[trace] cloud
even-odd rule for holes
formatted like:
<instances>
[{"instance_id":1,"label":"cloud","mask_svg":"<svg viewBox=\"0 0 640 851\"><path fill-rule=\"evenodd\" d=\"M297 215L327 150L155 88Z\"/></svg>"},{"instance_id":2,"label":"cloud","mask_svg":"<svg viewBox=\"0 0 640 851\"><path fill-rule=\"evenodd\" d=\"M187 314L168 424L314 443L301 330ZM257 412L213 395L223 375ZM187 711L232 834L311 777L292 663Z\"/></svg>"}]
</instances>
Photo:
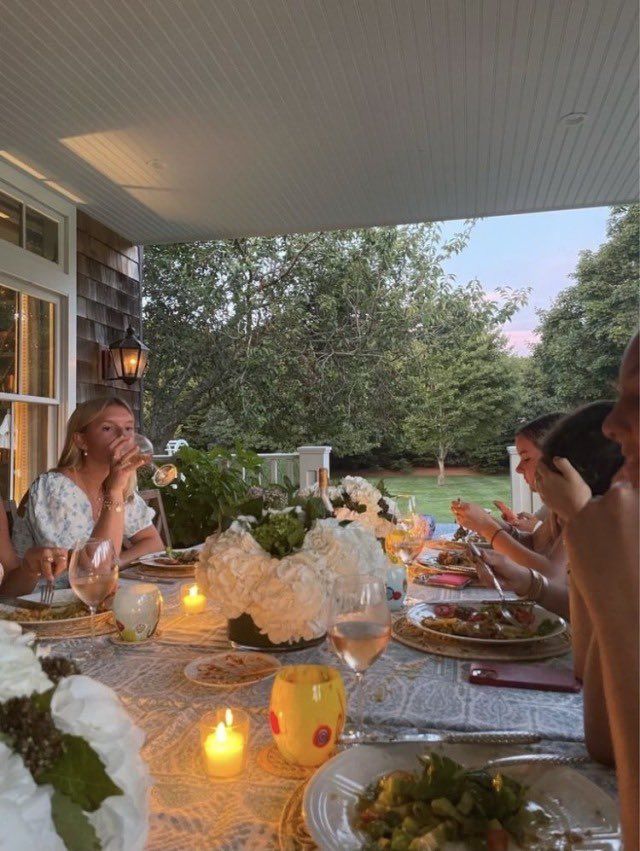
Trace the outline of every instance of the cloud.
<instances>
[{"instance_id":1,"label":"cloud","mask_svg":"<svg viewBox=\"0 0 640 851\"><path fill-rule=\"evenodd\" d=\"M516 354L526 356L531 354L531 349L539 341L539 336L534 330L523 330L505 329L504 333L508 340L509 345Z\"/></svg>"}]
</instances>

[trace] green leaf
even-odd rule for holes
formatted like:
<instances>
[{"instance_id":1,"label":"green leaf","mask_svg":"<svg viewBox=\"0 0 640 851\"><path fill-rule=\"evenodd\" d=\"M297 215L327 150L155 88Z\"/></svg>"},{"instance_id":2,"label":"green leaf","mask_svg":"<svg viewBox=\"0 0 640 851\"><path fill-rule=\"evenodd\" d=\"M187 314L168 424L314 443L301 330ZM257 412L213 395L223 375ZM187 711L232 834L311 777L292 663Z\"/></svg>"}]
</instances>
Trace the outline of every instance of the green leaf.
<instances>
[{"instance_id":1,"label":"green leaf","mask_svg":"<svg viewBox=\"0 0 640 851\"><path fill-rule=\"evenodd\" d=\"M81 807L59 791L54 789L51 801L51 816L57 832L68 851L100 851L101 845L94 829Z\"/></svg>"},{"instance_id":2,"label":"green leaf","mask_svg":"<svg viewBox=\"0 0 640 851\"><path fill-rule=\"evenodd\" d=\"M123 794L121 789L115 784L107 774L102 760L85 740L79 737L67 734L63 736L64 753L51 768L41 774L39 780L40 785L49 783L57 790L67 796L84 810L90 812L95 811L107 797Z\"/></svg>"}]
</instances>

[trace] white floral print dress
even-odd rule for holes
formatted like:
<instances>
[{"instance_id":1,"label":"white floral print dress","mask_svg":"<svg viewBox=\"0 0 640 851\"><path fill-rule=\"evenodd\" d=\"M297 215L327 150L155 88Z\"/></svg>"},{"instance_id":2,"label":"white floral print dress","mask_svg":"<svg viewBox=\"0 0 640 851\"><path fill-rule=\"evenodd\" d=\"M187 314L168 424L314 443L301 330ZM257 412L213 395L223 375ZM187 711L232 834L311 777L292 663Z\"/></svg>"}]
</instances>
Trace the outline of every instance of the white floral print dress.
<instances>
[{"instance_id":1,"label":"white floral print dress","mask_svg":"<svg viewBox=\"0 0 640 851\"><path fill-rule=\"evenodd\" d=\"M42 474L32 483L23 516L17 518L12 537L14 546L20 558L31 547L49 546L70 549L77 543L90 538L95 524L90 501L82 489L63 473L53 471ZM124 505L124 536L130 538L151 525L155 512L147 505L139 494L135 493ZM56 585L68 584L66 573L59 578Z\"/></svg>"}]
</instances>

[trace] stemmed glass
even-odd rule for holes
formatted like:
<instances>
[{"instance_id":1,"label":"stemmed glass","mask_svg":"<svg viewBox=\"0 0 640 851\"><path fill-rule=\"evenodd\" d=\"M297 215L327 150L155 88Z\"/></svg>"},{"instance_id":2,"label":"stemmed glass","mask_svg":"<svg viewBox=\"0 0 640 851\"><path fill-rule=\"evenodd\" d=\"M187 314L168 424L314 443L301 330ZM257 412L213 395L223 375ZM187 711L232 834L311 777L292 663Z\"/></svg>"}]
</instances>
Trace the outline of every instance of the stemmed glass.
<instances>
[{"instance_id":1,"label":"stemmed glass","mask_svg":"<svg viewBox=\"0 0 640 851\"><path fill-rule=\"evenodd\" d=\"M102 602L116 591L118 579L118 565L112 540L92 538L84 542L79 543L73 548L69 562L68 571L70 586L78 597L88 606L90 613L91 634L93 650L95 638L95 624L94 620L97 609Z\"/></svg>"},{"instance_id":2,"label":"stemmed glass","mask_svg":"<svg viewBox=\"0 0 640 851\"><path fill-rule=\"evenodd\" d=\"M364 706L364 673L381 655L389 642L391 633L391 618L387 603L385 581L372 574L359 574L338 577L333 586L329 610L329 624L328 635L336 652L345 664L354 671L356 678L356 722L358 732L363 732Z\"/></svg>"},{"instance_id":3,"label":"stemmed glass","mask_svg":"<svg viewBox=\"0 0 640 851\"><path fill-rule=\"evenodd\" d=\"M400 495L395 498L397 513L397 524L385 537L385 551L391 556L398 556L405 565L409 565L420 553L423 549L426 537L426 524L417 512L416 499L411 495Z\"/></svg>"},{"instance_id":4,"label":"stemmed glass","mask_svg":"<svg viewBox=\"0 0 640 851\"><path fill-rule=\"evenodd\" d=\"M146 436L136 433L133 437L134 442L145 462L145 466L149 467L153 471L152 480L157 487L164 487L172 483L178 477L178 470L176 466L170 463L159 466L153 462L154 446Z\"/></svg>"}]
</instances>

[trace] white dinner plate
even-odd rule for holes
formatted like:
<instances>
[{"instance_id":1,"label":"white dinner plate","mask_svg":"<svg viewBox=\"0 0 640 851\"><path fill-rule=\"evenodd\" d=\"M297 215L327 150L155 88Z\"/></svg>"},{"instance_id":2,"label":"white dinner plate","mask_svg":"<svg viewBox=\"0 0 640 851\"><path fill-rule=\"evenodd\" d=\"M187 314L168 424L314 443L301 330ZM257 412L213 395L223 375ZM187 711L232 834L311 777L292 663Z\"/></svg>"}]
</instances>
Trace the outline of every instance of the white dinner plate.
<instances>
[{"instance_id":1,"label":"white dinner plate","mask_svg":"<svg viewBox=\"0 0 640 851\"><path fill-rule=\"evenodd\" d=\"M53 595L53 599L50 605L53 608L66 606L77 601L77 597L72 589L69 588L55 589ZM19 600L24 600L30 602L41 603L41 594L39 589L27 595L23 595L17 598Z\"/></svg>"},{"instance_id":2,"label":"white dinner plate","mask_svg":"<svg viewBox=\"0 0 640 851\"><path fill-rule=\"evenodd\" d=\"M321 851L360 851L366 838L352 827L358 797L372 782L394 770L419 771L418 755L435 750L469 767L480 765L488 759L516 753L516 749L475 745L439 745L429 748L419 743L388 745L356 746L339 753L318 770L308 782L303 799L303 812L308 832ZM575 831L583 835L588 831L605 834L619 834L619 823L616 804L605 792L575 770L565 767L521 766L505 769L505 773L529 787L529 800L543 808L551 818L550 829L556 831ZM621 844L618 839L600 841L590 847L605 851L619 851ZM508 851L517 851L518 846L512 843ZM457 843L452 849L465 847Z\"/></svg>"},{"instance_id":3,"label":"white dinner plate","mask_svg":"<svg viewBox=\"0 0 640 851\"><path fill-rule=\"evenodd\" d=\"M408 610L406 617L411 624L426 632L433 637L450 639L474 645L496 645L505 646L511 644L524 645L546 640L546 639L560 635L566 628L566 622L560 617L548 611L537 605L532 606L535 618L532 625L535 629L545 619L555 621L555 628L544 635L515 639L494 639L454 635L447 634L430 628L422 622L425 618L436 617L435 608L440 605L454 605L467 606L475 608L488 603L495 604L501 602L496 600L484 601L469 599L462 599L453 601L429 603L425 602L417 603ZM515 601L507 601L513 604Z\"/></svg>"},{"instance_id":4,"label":"white dinner plate","mask_svg":"<svg viewBox=\"0 0 640 851\"><path fill-rule=\"evenodd\" d=\"M195 566L196 562L192 562L187 564L170 565L160 564L157 561L158 558L166 558L166 550L156 552L147 554L141 557L137 560L140 564L160 570L165 569L169 571L182 568L186 569ZM204 544L199 544L192 547L188 547L180 549L175 548L172 550L176 553L188 552L192 550L199 551L203 548Z\"/></svg>"}]
</instances>

